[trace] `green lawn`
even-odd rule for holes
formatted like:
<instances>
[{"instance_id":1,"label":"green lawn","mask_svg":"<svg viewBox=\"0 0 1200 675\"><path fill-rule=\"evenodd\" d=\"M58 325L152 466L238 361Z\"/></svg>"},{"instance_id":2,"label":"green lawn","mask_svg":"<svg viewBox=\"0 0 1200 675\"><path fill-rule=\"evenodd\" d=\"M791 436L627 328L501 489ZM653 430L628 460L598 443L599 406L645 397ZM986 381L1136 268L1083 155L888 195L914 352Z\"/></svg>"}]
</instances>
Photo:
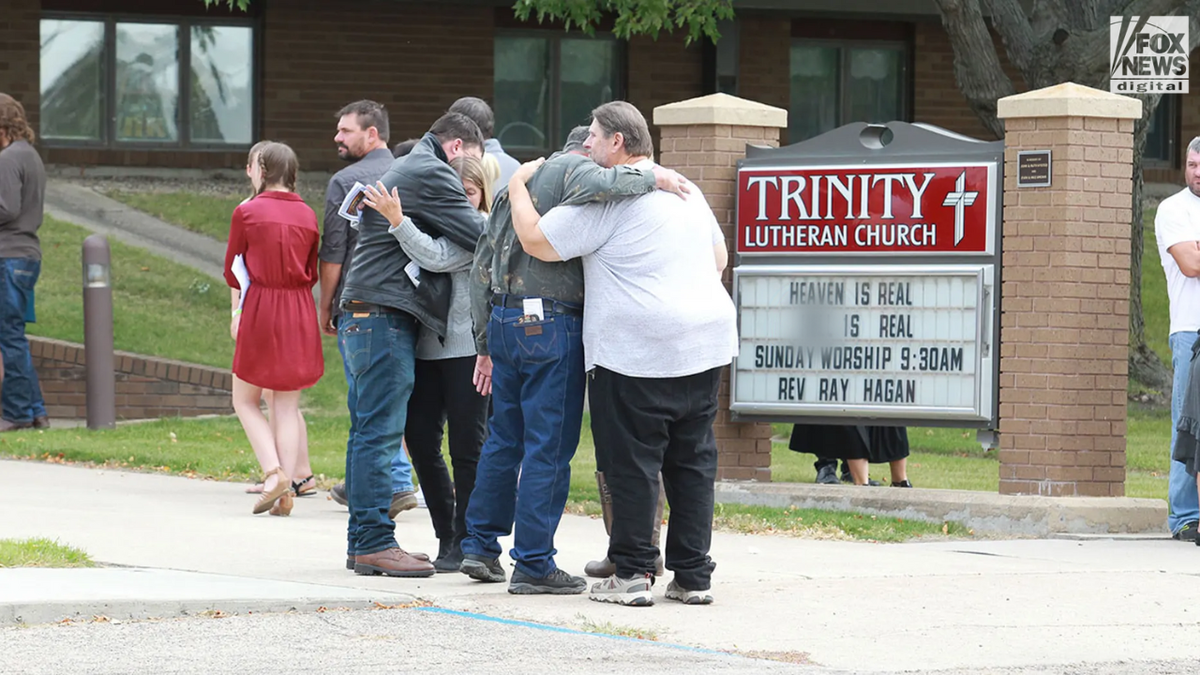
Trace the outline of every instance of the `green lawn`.
<instances>
[{"instance_id":1,"label":"green lawn","mask_svg":"<svg viewBox=\"0 0 1200 675\"><path fill-rule=\"evenodd\" d=\"M165 221L223 242L227 240L233 211L249 194L214 195L185 192L141 192L113 191L106 193L109 197L145 212ZM323 215L324 194L302 194L307 204L315 209L319 219Z\"/></svg>"},{"instance_id":2,"label":"green lawn","mask_svg":"<svg viewBox=\"0 0 1200 675\"><path fill-rule=\"evenodd\" d=\"M55 541L40 538L22 540L8 539L0 539L0 568L31 567L51 567L55 568L72 567L92 567L93 563L88 555L79 549L62 545Z\"/></svg>"},{"instance_id":3,"label":"green lawn","mask_svg":"<svg viewBox=\"0 0 1200 675\"><path fill-rule=\"evenodd\" d=\"M110 238L114 311L114 343L117 350L166 357L229 369L232 359L234 342L229 338L229 293L225 284L186 267ZM81 270L81 243L91 232L48 216L39 232L43 251L42 273L37 286L37 323L28 325L28 334L79 342L83 341ZM326 373L318 385L304 394L303 406L314 412L336 412L344 410L346 386L335 337L324 337Z\"/></svg>"}]
</instances>

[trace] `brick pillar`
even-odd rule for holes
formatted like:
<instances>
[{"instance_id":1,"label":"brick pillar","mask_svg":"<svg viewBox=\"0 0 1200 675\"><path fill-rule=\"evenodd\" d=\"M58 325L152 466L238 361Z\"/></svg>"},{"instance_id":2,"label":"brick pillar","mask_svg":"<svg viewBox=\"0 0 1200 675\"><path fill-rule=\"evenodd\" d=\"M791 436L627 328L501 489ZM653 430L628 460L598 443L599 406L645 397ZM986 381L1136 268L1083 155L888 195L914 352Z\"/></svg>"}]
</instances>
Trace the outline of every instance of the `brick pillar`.
<instances>
[{"instance_id":1,"label":"brick pillar","mask_svg":"<svg viewBox=\"0 0 1200 675\"><path fill-rule=\"evenodd\" d=\"M1133 120L1141 115L1138 100L1068 83L1001 99L997 110L1006 127L1000 367L1000 493L1057 496L1124 496L1126 431ZM1017 188L1018 151L1051 150L1051 186L1035 188Z\"/></svg>"},{"instance_id":2,"label":"brick pillar","mask_svg":"<svg viewBox=\"0 0 1200 675\"><path fill-rule=\"evenodd\" d=\"M36 129L39 115L40 93L40 30L41 4L39 0L4 0L3 9L0 13L0 92L11 95L23 105L30 123Z\"/></svg>"},{"instance_id":3,"label":"brick pillar","mask_svg":"<svg viewBox=\"0 0 1200 675\"><path fill-rule=\"evenodd\" d=\"M716 94L657 107L654 111L654 123L661 131L660 163L683 173L700 188L722 227L731 256L734 249L735 223L736 162L744 157L747 144L778 147L780 130L786 127L786 111L724 94ZM770 481L771 449L771 426L764 423L735 423L731 421L729 409L729 371L728 367L722 377L714 431L720 453L718 479ZM724 275L726 289L731 287L732 260Z\"/></svg>"}]
</instances>

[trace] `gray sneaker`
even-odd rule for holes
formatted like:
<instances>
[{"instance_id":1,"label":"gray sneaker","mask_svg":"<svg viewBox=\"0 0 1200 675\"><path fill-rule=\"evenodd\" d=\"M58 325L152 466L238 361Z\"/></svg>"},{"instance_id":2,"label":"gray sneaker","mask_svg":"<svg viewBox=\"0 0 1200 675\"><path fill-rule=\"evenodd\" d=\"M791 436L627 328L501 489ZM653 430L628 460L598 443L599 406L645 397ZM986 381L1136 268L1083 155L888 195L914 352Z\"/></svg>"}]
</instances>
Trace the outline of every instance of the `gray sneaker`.
<instances>
[{"instance_id":1,"label":"gray sneaker","mask_svg":"<svg viewBox=\"0 0 1200 675\"><path fill-rule=\"evenodd\" d=\"M571 575L560 569L556 569L548 576L541 578L535 578L517 569L513 573L508 592L512 594L546 594L563 595L583 593L587 588L587 583L583 578Z\"/></svg>"},{"instance_id":2,"label":"gray sneaker","mask_svg":"<svg viewBox=\"0 0 1200 675\"><path fill-rule=\"evenodd\" d=\"M414 509L418 507L418 502L415 491L402 491L393 494L389 511L389 517L394 520L399 513L409 510Z\"/></svg>"},{"instance_id":3,"label":"gray sneaker","mask_svg":"<svg viewBox=\"0 0 1200 675\"><path fill-rule=\"evenodd\" d=\"M506 580L506 574L498 558L489 558L485 556L470 554L466 554L458 570L473 579L487 583L499 583Z\"/></svg>"},{"instance_id":4,"label":"gray sneaker","mask_svg":"<svg viewBox=\"0 0 1200 675\"><path fill-rule=\"evenodd\" d=\"M665 595L667 599L675 600L688 605L703 605L712 604L714 600L711 590L697 591L693 591L685 589L672 580L668 585Z\"/></svg>"},{"instance_id":5,"label":"gray sneaker","mask_svg":"<svg viewBox=\"0 0 1200 675\"><path fill-rule=\"evenodd\" d=\"M642 575L629 579L624 579L614 574L608 578L594 584L590 590L589 599L600 602L608 602L630 606L652 606L654 602L651 590L653 577L649 574Z\"/></svg>"}]
</instances>

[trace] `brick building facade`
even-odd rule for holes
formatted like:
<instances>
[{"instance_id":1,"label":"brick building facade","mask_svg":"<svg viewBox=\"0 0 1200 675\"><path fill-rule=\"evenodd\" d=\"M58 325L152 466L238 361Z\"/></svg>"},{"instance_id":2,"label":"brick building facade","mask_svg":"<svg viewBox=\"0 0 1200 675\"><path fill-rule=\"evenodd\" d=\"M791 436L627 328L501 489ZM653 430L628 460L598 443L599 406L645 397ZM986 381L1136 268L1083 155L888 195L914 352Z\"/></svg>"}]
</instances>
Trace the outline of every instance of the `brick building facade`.
<instances>
[{"instance_id":1,"label":"brick building facade","mask_svg":"<svg viewBox=\"0 0 1200 675\"><path fill-rule=\"evenodd\" d=\"M204 5L200 0L6 0L0 23L0 89L22 100L35 124L43 124L41 147L49 164L214 168L241 167L248 144L263 137L294 145L306 170L337 169L332 141L334 112L349 101L366 96L383 102L391 111L393 142L420 135L457 96L475 94L495 103L499 127L514 116L514 129L532 128L547 150L579 120L576 108L587 109L592 99L625 98L649 115L655 106L720 90L789 110L793 119L814 132L857 119L854 99L863 88L847 72L894 64L882 92L866 93L865 105L881 116L930 123L978 138L990 137L954 85L952 49L931 3L911 0L889 4L890 20L879 20L878 2L847 0L839 18L806 1L740 4L736 23L724 27L729 45L687 44L679 34L614 42L601 62L579 34L514 19L509 0L459 0L455 2L364 0L351 10L329 0L253 0L249 14ZM1164 97L1160 160L1147 162L1147 180L1178 182L1181 145L1200 132L1200 98ZM523 91L507 79L510 68L497 68L496 60L544 69L543 91ZM129 115L161 120L148 136L131 137ZM801 100L825 97L822 120L804 120L813 113L797 108L798 87ZM807 83L797 84L796 67L808 69L813 56L830 59L829 71L813 70ZM92 53L75 49L83 34L98 41ZM210 73L225 72L227 82L206 82ZM536 157L540 148L529 147L513 154ZM141 68L149 87L131 83ZM55 30L77 28L54 43ZM78 109L96 109L85 121Z\"/></svg>"}]
</instances>

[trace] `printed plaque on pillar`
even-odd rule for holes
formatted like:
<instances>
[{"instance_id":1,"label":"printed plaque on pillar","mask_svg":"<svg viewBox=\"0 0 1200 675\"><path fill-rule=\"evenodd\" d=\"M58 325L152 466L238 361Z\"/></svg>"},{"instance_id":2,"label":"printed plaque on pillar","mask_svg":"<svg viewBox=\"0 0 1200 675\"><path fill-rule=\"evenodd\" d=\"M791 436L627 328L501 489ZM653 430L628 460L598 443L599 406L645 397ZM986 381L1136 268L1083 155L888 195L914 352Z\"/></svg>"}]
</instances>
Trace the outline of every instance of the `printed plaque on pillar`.
<instances>
[{"instance_id":1,"label":"printed plaque on pillar","mask_svg":"<svg viewBox=\"0 0 1200 675\"><path fill-rule=\"evenodd\" d=\"M805 142L779 149L751 148L738 166L737 233L734 293L739 315L740 351L731 380L731 410L736 418L803 422L925 424L993 428L997 417L998 341L1002 142L985 143L927 126L894 122L887 125L851 124Z\"/></svg>"}]
</instances>

